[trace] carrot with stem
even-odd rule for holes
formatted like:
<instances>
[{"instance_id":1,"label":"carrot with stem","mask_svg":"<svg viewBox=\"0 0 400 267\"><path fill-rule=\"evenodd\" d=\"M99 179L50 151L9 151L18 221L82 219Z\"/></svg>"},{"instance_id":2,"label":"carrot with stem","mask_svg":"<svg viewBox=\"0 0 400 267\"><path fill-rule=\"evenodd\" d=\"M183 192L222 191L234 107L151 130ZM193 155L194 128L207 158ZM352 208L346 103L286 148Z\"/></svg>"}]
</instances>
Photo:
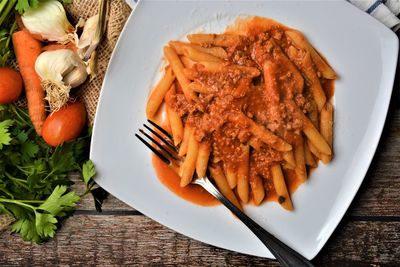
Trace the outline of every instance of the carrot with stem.
<instances>
[{"instance_id":1,"label":"carrot with stem","mask_svg":"<svg viewBox=\"0 0 400 267\"><path fill-rule=\"evenodd\" d=\"M33 38L30 34L25 31L19 31L14 33L12 37L14 50L20 70L24 83L24 84L28 106L29 115L33 125L38 135L41 136L42 126L46 118L45 103L45 93L41 85L41 81L35 70L35 63L42 50L42 46L40 42Z\"/></svg>"}]
</instances>

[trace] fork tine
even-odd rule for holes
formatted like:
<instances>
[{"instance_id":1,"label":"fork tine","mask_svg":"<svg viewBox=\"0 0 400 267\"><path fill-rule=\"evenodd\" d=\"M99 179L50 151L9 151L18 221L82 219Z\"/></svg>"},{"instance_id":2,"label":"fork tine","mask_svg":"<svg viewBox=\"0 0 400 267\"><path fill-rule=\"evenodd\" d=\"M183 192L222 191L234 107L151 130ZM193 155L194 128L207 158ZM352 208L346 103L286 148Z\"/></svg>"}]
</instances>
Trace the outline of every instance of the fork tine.
<instances>
[{"instance_id":1,"label":"fork tine","mask_svg":"<svg viewBox=\"0 0 400 267\"><path fill-rule=\"evenodd\" d=\"M135 133L135 136L143 143L149 148L151 149L153 153L154 153L164 162L169 165L170 163L171 165L171 161L167 158L159 151L155 148L149 143L140 136L139 135Z\"/></svg>"},{"instance_id":2,"label":"fork tine","mask_svg":"<svg viewBox=\"0 0 400 267\"><path fill-rule=\"evenodd\" d=\"M152 137L141 129L139 129L139 131L154 143L170 157L175 160L177 160L177 158L170 153L165 147Z\"/></svg>"},{"instance_id":3,"label":"fork tine","mask_svg":"<svg viewBox=\"0 0 400 267\"><path fill-rule=\"evenodd\" d=\"M155 131L150 127L145 124L142 125L153 134L156 136L171 149L175 152L177 152L177 150L175 146L163 138L159 133Z\"/></svg>"},{"instance_id":4,"label":"fork tine","mask_svg":"<svg viewBox=\"0 0 400 267\"><path fill-rule=\"evenodd\" d=\"M171 140L173 140L172 136L164 129L158 125L154 122L149 119L147 119L148 122L155 127L165 135Z\"/></svg>"}]
</instances>

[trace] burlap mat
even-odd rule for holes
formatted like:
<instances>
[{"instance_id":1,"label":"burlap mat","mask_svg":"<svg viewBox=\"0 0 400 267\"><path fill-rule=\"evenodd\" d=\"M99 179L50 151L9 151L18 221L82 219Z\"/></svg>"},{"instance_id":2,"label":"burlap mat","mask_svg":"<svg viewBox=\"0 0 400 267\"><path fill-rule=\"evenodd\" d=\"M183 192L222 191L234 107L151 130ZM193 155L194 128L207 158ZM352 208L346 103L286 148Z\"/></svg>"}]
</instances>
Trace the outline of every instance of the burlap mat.
<instances>
[{"instance_id":1,"label":"burlap mat","mask_svg":"<svg viewBox=\"0 0 400 267\"><path fill-rule=\"evenodd\" d=\"M86 106L88 115L88 123L92 127L94 119L99 96L102 84L109 60L118 38L121 31L131 11L131 9L124 0L108 0L109 4L108 21L105 36L97 50L98 52L98 61L97 76L92 81L88 81L80 87L74 90L76 95L83 100ZM80 17L86 19L98 13L98 0L74 0L72 4L66 5L66 11L71 16L74 21L70 21L75 24ZM0 215L0 231L6 229L8 225L13 222L13 218L7 215ZM11 64L15 66L15 61Z\"/></svg>"},{"instance_id":2,"label":"burlap mat","mask_svg":"<svg viewBox=\"0 0 400 267\"><path fill-rule=\"evenodd\" d=\"M131 11L131 9L124 0L109 0L109 13L106 33L102 42L98 49L98 60L97 77L91 81L88 81L78 89L77 94L85 103L87 109L89 125L93 125L99 95L106 70L111 54L115 46L120 33ZM66 9L76 23L80 17L86 19L94 15L98 12L98 0L76 0L71 4L66 6Z\"/></svg>"}]
</instances>

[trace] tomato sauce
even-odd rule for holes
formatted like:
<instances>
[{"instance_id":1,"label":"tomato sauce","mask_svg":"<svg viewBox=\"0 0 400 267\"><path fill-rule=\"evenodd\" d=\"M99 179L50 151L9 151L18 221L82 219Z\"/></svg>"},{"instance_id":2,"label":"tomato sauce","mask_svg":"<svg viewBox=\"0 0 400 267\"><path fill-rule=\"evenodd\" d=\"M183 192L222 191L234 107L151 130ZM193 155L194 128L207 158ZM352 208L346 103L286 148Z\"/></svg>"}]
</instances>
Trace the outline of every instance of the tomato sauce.
<instances>
[{"instance_id":1,"label":"tomato sauce","mask_svg":"<svg viewBox=\"0 0 400 267\"><path fill-rule=\"evenodd\" d=\"M153 154L152 158L152 162L156 172L157 176L163 185L164 185L171 191L180 197L195 204L203 206L212 206L216 205L220 202L211 195L204 189L198 185L190 184L188 186L182 187L180 185L180 178L177 173L173 170L155 155Z\"/></svg>"},{"instance_id":2,"label":"tomato sauce","mask_svg":"<svg viewBox=\"0 0 400 267\"><path fill-rule=\"evenodd\" d=\"M207 93L198 93L194 99L188 100L180 89L165 103L180 115L184 125L190 125L195 137L199 143L206 142L211 144L210 162L220 165L226 174L228 166L236 171L246 147L251 146L249 160L249 181L259 181L258 177L262 178L265 195L264 201L277 201L278 197L274 187L272 176L270 172L271 166L278 164L285 167L284 152L273 149L270 144L262 143L256 147L252 145L251 141L260 143L260 139L251 129L251 121L282 139L293 147L297 144L298 138L305 138L303 134L303 122L294 112L295 106L311 118L311 114L317 114L314 118L318 123L318 115L311 88L313 83L320 83L328 101L332 99L334 92L334 80L323 79L310 57L310 53L294 45L284 32L291 29L270 19L256 18L240 21L227 29L226 34L235 34L237 38L229 45L222 46L226 53L222 68L217 71L208 69L206 64L200 62L186 68L190 82L200 84L202 88L207 88ZM161 182L174 193L188 201L205 206L215 205L219 202L199 186L190 184L185 187L180 187L180 177L171 169L155 156L153 156L153 165ZM288 190L291 194L301 185L302 181L293 170L282 167ZM250 203L253 201L250 188Z\"/></svg>"}]
</instances>

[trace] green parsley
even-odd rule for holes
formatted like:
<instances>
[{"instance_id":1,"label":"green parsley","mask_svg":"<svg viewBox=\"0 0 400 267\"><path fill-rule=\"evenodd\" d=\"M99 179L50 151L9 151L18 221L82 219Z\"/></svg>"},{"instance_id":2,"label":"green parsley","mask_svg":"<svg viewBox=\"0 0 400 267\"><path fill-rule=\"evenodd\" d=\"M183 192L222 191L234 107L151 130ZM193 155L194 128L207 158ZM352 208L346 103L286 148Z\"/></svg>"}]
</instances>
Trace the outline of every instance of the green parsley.
<instances>
[{"instance_id":1,"label":"green parsley","mask_svg":"<svg viewBox=\"0 0 400 267\"><path fill-rule=\"evenodd\" d=\"M92 193L95 198L96 209L103 199L99 198L99 188L94 188L96 184L93 179L96 174L93 162L87 159L87 150L90 138L89 134L55 148L48 146L36 133L30 121L27 111L14 105L0 105L0 213L6 213L12 215L16 220L12 227L12 231L20 234L24 240L40 243L54 236L61 221L73 213L74 208L81 198L76 192L69 191L69 187L72 183L68 178L68 172L81 172L83 181L86 185L86 191L83 195Z\"/></svg>"}]
</instances>

